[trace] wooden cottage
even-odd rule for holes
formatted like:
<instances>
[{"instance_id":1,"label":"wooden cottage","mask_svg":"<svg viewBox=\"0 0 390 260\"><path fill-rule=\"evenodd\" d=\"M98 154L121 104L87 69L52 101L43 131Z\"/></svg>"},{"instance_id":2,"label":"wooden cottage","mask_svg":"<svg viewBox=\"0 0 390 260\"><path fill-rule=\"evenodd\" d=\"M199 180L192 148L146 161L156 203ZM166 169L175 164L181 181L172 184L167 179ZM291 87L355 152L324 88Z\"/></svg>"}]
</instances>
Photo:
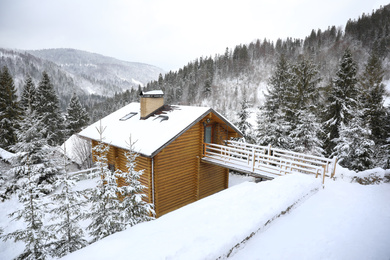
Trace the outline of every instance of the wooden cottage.
<instances>
[{"instance_id":1,"label":"wooden cottage","mask_svg":"<svg viewBox=\"0 0 390 260\"><path fill-rule=\"evenodd\" d=\"M206 163L201 160L204 148L204 143L213 143L222 144L225 140L243 135L238 129L220 114L212 109L207 107L182 106L164 105L163 91L151 91L141 94L141 103L132 103L103 118L101 124L105 129L102 141L110 145L108 157L108 162L111 169L117 169L126 170L125 164L126 160L124 154L128 146L126 142L130 136L134 143L135 151L139 153L136 170L144 170L141 180L146 187L147 200L154 205L157 217L222 190L228 188L228 169L219 166ZM97 130L101 122L97 122L82 131L79 135L92 141L92 146L96 145L100 138Z\"/></svg>"}]
</instances>

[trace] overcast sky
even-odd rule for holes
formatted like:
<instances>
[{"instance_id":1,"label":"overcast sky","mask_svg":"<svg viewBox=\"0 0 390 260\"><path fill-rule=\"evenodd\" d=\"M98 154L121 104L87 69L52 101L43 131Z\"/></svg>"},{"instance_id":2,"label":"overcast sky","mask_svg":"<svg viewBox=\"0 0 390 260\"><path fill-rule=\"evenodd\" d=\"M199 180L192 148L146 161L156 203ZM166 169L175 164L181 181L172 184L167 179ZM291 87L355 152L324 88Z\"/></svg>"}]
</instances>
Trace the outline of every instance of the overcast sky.
<instances>
[{"instance_id":1,"label":"overcast sky","mask_svg":"<svg viewBox=\"0 0 390 260\"><path fill-rule=\"evenodd\" d=\"M369 13L383 5L389 4L384 0L242 0L237 1L225 0L218 1L208 0L186 1L182 0L14 0L0 0L0 47L22 49L67 48L73 48L102 54L123 60L146 63L160 67L167 71L180 68L196 58L224 53L226 47L232 48L241 43L246 44L256 39L270 39L274 41L278 38L284 39L288 37L304 39L314 29L326 30L330 25L344 26L349 18L356 19L363 13Z\"/></svg>"}]
</instances>

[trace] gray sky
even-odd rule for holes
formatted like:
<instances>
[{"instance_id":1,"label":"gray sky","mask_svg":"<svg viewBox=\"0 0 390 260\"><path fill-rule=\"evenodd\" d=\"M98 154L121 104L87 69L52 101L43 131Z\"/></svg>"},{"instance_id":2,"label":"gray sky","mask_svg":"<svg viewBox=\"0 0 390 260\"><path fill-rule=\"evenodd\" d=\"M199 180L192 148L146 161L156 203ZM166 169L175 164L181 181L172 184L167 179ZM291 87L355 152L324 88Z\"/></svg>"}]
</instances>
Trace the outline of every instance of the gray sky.
<instances>
[{"instance_id":1,"label":"gray sky","mask_svg":"<svg viewBox=\"0 0 390 260\"><path fill-rule=\"evenodd\" d=\"M196 58L224 53L226 47L232 48L241 43L246 44L256 39L269 39L274 41L278 38L284 39L288 37L304 39L314 29L324 30L333 25L344 27L349 18L355 19L364 12L369 14L382 5L389 4L384 0L242 0L237 1L225 0L199 0L193 1L173 0L5 0L0 0L0 47L22 49L67 48L73 48L102 54L124 60L152 64L168 71L180 68Z\"/></svg>"}]
</instances>

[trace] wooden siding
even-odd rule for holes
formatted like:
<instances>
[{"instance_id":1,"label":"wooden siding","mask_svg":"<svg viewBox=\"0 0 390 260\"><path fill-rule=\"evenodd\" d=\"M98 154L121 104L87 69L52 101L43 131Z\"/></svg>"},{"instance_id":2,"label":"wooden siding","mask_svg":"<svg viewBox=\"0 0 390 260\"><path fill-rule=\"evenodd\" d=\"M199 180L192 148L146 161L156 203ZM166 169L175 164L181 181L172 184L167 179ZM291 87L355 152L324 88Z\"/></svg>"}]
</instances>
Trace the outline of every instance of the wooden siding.
<instances>
[{"instance_id":1,"label":"wooden siding","mask_svg":"<svg viewBox=\"0 0 390 260\"><path fill-rule=\"evenodd\" d=\"M139 155L136 160L136 171L145 170L141 177L141 183L147 187L144 191L147 196L143 199L147 202L152 203L152 198L151 175L151 160L150 158ZM126 150L112 146L111 145L109 151L107 155L108 163L115 165L115 169L119 169L124 172L127 171L126 164L126 159L125 154ZM122 178L118 181L120 186L126 184ZM92 139L92 148L98 144L98 142ZM95 160L95 157L92 158Z\"/></svg>"},{"instance_id":2,"label":"wooden siding","mask_svg":"<svg viewBox=\"0 0 390 260\"><path fill-rule=\"evenodd\" d=\"M212 125L213 129L213 142L224 145L224 140L226 140L239 135L234 131L213 113L210 113L163 149L152 159L147 157L139 156L137 159L137 170L145 169L141 182L149 188L145 191L148 197L148 202L152 203L154 198L156 218L195 201L213 194L227 188L229 175L227 169L222 167L201 162L201 158L203 153L204 129L204 125ZM107 157L110 164L114 164L116 169L126 170L126 159L124 155L126 150L111 146ZM154 171L154 195L152 192L152 167ZM93 148L98 142L92 140Z\"/></svg>"},{"instance_id":3,"label":"wooden siding","mask_svg":"<svg viewBox=\"0 0 390 260\"><path fill-rule=\"evenodd\" d=\"M228 187L228 169L218 166L201 162L200 165L199 188L199 199L201 199L220 191Z\"/></svg>"},{"instance_id":4,"label":"wooden siding","mask_svg":"<svg viewBox=\"0 0 390 260\"><path fill-rule=\"evenodd\" d=\"M158 217L171 211L193 202L197 200L198 194L198 171L199 157L201 153L201 144L200 140L201 134L201 124L197 123L170 144L154 157L154 163L155 195L156 215Z\"/></svg>"}]
</instances>

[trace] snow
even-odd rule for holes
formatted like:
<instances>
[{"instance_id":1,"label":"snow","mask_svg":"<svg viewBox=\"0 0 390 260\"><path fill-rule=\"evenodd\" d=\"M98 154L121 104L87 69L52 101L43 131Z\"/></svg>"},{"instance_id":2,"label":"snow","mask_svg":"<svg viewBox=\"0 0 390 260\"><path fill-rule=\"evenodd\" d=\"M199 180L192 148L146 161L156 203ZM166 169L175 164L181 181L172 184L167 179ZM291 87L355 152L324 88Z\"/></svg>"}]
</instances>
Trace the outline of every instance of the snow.
<instances>
[{"instance_id":1,"label":"snow","mask_svg":"<svg viewBox=\"0 0 390 260\"><path fill-rule=\"evenodd\" d=\"M338 166L335 181L327 178L323 189L320 181L311 176L296 174L279 177L271 181L253 183L253 178L241 175L231 175L229 182L230 188L165 215L154 221L140 224L122 232L116 233L67 256L63 259L209 259L224 258L234 248L230 258L235 259L387 259L390 255L390 202L390 183L374 185L361 185L351 181L354 176L363 177L372 174L379 176L390 175L390 170L376 169L357 173ZM6 215L21 207L15 196L10 200L0 203L0 225L6 233L22 227L23 223L11 221ZM0 240L0 259L13 259L23 250L23 243ZM84 190L96 186L96 179L89 179L78 182L76 190ZM294 204L293 208L286 214L280 214ZM242 242L253 233L255 233L249 240ZM269 224L265 225L268 220L274 220Z\"/></svg>"},{"instance_id":2,"label":"snow","mask_svg":"<svg viewBox=\"0 0 390 260\"><path fill-rule=\"evenodd\" d=\"M146 156L150 156L156 151L179 134L197 120L208 113L211 109L207 107L181 106L173 106L173 111L167 111L164 115L170 118L167 120L161 120L158 115L152 116L144 120L140 119L140 103L131 103L109 115L101 120L102 127L105 128L103 135L103 141L119 148L127 149L130 135L136 151ZM100 139L98 131L101 122L97 121L79 133L80 136L96 140ZM132 112L138 113L129 119L121 121L120 119Z\"/></svg>"},{"instance_id":3,"label":"snow","mask_svg":"<svg viewBox=\"0 0 390 260\"><path fill-rule=\"evenodd\" d=\"M390 253L390 205L389 201L390 195L390 184L372 185L363 185L341 181L328 181L325 188L319 192L289 214L278 219L266 232L256 235L246 244L244 248L236 253L232 258L237 260L242 259L389 259Z\"/></svg>"},{"instance_id":4,"label":"snow","mask_svg":"<svg viewBox=\"0 0 390 260\"><path fill-rule=\"evenodd\" d=\"M14 156L14 154L5 150L1 148L0 149L0 158L1 158L7 161Z\"/></svg>"},{"instance_id":5,"label":"snow","mask_svg":"<svg viewBox=\"0 0 390 260\"><path fill-rule=\"evenodd\" d=\"M246 182L223 191L191 204L165 215L154 221L140 224L125 231L114 234L72 254L68 255L63 259L129 259L129 257L133 259L214 259L228 254L235 245L242 242L251 233L263 228L267 222L271 221L284 211L307 196L311 195L322 186L320 180L312 177L300 174L292 174L277 178L272 181L257 183Z\"/></svg>"}]
</instances>

